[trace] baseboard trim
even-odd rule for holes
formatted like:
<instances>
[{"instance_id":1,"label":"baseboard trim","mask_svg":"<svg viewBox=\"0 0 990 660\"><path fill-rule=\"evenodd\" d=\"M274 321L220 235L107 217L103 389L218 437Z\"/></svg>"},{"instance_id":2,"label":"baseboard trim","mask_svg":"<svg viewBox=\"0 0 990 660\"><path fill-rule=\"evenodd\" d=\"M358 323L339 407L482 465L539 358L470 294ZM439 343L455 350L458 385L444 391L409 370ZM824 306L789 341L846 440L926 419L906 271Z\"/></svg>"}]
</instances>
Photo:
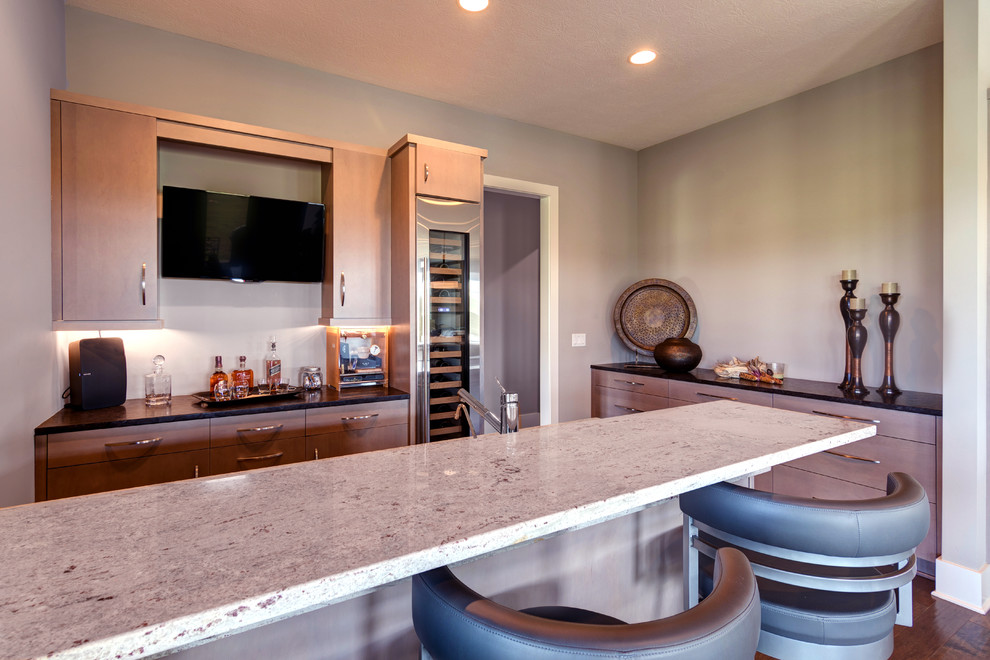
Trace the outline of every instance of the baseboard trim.
<instances>
[{"instance_id":1,"label":"baseboard trim","mask_svg":"<svg viewBox=\"0 0 990 660\"><path fill-rule=\"evenodd\" d=\"M986 563L977 570L951 562L939 557L935 562L936 584L936 589L932 592L932 596L955 604L975 612L986 614L990 611L990 567Z\"/></svg>"}]
</instances>

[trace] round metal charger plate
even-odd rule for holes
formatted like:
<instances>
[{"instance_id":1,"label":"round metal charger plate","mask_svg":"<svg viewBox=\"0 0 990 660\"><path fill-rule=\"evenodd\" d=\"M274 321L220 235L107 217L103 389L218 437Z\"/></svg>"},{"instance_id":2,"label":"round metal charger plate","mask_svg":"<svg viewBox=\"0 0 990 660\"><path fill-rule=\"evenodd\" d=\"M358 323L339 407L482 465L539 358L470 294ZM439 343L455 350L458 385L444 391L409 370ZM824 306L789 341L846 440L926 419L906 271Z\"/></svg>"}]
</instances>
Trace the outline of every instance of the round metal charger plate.
<instances>
[{"instance_id":1,"label":"round metal charger plate","mask_svg":"<svg viewBox=\"0 0 990 660\"><path fill-rule=\"evenodd\" d=\"M613 321L617 333L625 345L639 354L652 356L656 345L669 338L692 337L697 324L697 312L693 301L688 293L680 286L668 280L653 278L639 281L626 289L617 300L613 313Z\"/></svg>"}]
</instances>

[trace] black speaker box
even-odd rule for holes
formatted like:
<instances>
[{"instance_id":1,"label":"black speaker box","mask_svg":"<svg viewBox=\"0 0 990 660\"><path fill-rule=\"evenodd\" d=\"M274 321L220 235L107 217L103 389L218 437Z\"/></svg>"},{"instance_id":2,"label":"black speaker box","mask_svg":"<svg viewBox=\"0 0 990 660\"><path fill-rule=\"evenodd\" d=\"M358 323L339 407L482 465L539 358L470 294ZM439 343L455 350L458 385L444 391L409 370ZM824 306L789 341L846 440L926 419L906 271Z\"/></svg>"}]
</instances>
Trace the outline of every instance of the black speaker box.
<instances>
[{"instance_id":1,"label":"black speaker box","mask_svg":"<svg viewBox=\"0 0 990 660\"><path fill-rule=\"evenodd\" d=\"M122 338L89 338L69 343L69 364L70 406L86 410L116 406L123 404L126 398L126 364Z\"/></svg>"}]
</instances>

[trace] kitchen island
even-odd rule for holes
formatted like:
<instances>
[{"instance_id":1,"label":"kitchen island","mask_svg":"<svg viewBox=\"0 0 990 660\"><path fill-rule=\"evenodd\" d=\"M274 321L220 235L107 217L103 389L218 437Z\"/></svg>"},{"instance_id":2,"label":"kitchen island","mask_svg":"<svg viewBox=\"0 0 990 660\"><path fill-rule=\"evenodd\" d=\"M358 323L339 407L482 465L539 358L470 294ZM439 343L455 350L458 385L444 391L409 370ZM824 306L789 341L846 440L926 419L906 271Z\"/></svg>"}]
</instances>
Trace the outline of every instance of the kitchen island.
<instances>
[{"instance_id":1,"label":"kitchen island","mask_svg":"<svg viewBox=\"0 0 990 660\"><path fill-rule=\"evenodd\" d=\"M530 429L508 436L491 435L404 448L1 509L4 563L0 569L0 657L145 657L163 654L345 600L438 566L462 562L520 544L626 515L711 483L742 477L777 464L874 435L873 425L723 401L609 419L592 419Z\"/></svg>"}]
</instances>

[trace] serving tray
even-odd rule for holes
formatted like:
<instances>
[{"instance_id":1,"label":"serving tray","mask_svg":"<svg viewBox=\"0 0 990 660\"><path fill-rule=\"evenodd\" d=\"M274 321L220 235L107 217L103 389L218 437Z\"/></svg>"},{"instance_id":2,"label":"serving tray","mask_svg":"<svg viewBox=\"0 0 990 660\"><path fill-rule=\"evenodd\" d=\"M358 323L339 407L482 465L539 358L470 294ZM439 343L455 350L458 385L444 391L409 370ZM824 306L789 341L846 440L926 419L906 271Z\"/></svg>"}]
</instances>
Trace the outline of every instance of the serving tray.
<instances>
[{"instance_id":1,"label":"serving tray","mask_svg":"<svg viewBox=\"0 0 990 660\"><path fill-rule=\"evenodd\" d=\"M671 281L657 278L653 278L640 281L630 286L619 296L613 311L613 320L617 334L627 347L639 354L652 356L656 345L669 338L692 337L697 324L697 313L693 300L683 288Z\"/></svg>"},{"instance_id":2,"label":"serving tray","mask_svg":"<svg viewBox=\"0 0 990 660\"><path fill-rule=\"evenodd\" d=\"M264 392L260 391L258 387L251 388L250 392L246 397L226 400L217 400L212 393L207 391L195 393L191 395L203 405L212 406L217 406L234 405L242 403L251 402L255 403L270 400L280 399L295 396L305 391L305 388L298 386L289 386L274 393Z\"/></svg>"}]
</instances>

